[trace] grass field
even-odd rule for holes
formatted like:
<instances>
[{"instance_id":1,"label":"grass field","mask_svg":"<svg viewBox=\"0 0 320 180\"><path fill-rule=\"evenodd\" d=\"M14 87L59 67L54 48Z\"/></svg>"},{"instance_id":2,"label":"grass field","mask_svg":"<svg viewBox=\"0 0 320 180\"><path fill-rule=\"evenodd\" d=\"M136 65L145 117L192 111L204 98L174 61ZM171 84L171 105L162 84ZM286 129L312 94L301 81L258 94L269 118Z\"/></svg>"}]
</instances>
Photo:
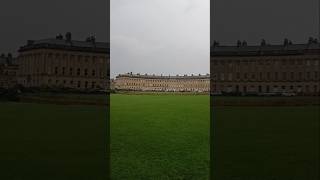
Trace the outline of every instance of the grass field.
<instances>
[{"instance_id":1,"label":"grass field","mask_svg":"<svg viewBox=\"0 0 320 180\"><path fill-rule=\"evenodd\" d=\"M111 159L112 173L113 179L177 179L208 179L209 173L209 119L210 115L209 110L209 96L175 96L165 95L161 96L151 95L116 95L111 97L111 141L112 155Z\"/></svg>"},{"instance_id":2,"label":"grass field","mask_svg":"<svg viewBox=\"0 0 320 180\"><path fill-rule=\"evenodd\" d=\"M197 96L189 95L112 95L111 100L111 173L113 180L174 179L198 180L209 179L209 97L202 95ZM105 124L106 110L104 106L87 106L14 103L0 103L0 170L2 179L54 179L105 179L105 170L103 166L106 162L105 155ZM283 179L302 179L311 180L319 178L319 107L313 106L303 107L216 107L213 112L215 119L214 156L214 178L219 179L270 179L274 180Z\"/></svg>"},{"instance_id":3,"label":"grass field","mask_svg":"<svg viewBox=\"0 0 320 180\"><path fill-rule=\"evenodd\" d=\"M214 110L215 126L215 137L213 138L214 146L214 176L217 179L243 179L290 180L314 180L319 179L319 175L320 151L319 147L320 141L320 116L319 107L311 106L307 107L219 107Z\"/></svg>"},{"instance_id":4,"label":"grass field","mask_svg":"<svg viewBox=\"0 0 320 180\"><path fill-rule=\"evenodd\" d=\"M87 106L67 106L43 104L9 103L0 103L0 179L7 180L87 180L95 179L100 180L106 180L106 161L105 157L106 127L105 119L106 115L106 111L104 107Z\"/></svg>"}]
</instances>

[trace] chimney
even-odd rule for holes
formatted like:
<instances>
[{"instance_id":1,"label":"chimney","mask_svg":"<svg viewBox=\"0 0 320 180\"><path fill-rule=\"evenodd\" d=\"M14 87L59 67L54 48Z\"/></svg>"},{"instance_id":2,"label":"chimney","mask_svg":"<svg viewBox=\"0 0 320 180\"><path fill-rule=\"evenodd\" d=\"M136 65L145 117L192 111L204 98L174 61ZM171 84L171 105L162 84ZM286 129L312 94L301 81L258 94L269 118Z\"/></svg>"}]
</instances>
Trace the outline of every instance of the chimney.
<instances>
[{"instance_id":1,"label":"chimney","mask_svg":"<svg viewBox=\"0 0 320 180\"><path fill-rule=\"evenodd\" d=\"M218 41L214 41L214 42L213 46L216 47L220 45Z\"/></svg>"},{"instance_id":2,"label":"chimney","mask_svg":"<svg viewBox=\"0 0 320 180\"><path fill-rule=\"evenodd\" d=\"M308 44L312 44L314 40L312 37L309 37Z\"/></svg>"},{"instance_id":3,"label":"chimney","mask_svg":"<svg viewBox=\"0 0 320 180\"><path fill-rule=\"evenodd\" d=\"M96 41L96 37L94 35L90 35L90 36L86 38L86 42L92 42L94 45Z\"/></svg>"},{"instance_id":4,"label":"chimney","mask_svg":"<svg viewBox=\"0 0 320 180\"><path fill-rule=\"evenodd\" d=\"M313 42L316 44L318 43L318 39L316 37Z\"/></svg>"},{"instance_id":5,"label":"chimney","mask_svg":"<svg viewBox=\"0 0 320 180\"><path fill-rule=\"evenodd\" d=\"M247 46L247 42L245 41L243 41L242 44L242 46Z\"/></svg>"},{"instance_id":6,"label":"chimney","mask_svg":"<svg viewBox=\"0 0 320 180\"><path fill-rule=\"evenodd\" d=\"M7 57L9 58L7 59L12 59L12 54L10 53L8 53Z\"/></svg>"},{"instance_id":7,"label":"chimney","mask_svg":"<svg viewBox=\"0 0 320 180\"><path fill-rule=\"evenodd\" d=\"M72 36L71 32L67 32L65 36L66 37L66 41L71 42L72 38Z\"/></svg>"},{"instance_id":8,"label":"chimney","mask_svg":"<svg viewBox=\"0 0 320 180\"><path fill-rule=\"evenodd\" d=\"M240 47L241 45L241 41L239 39L237 42L237 47Z\"/></svg>"},{"instance_id":9,"label":"chimney","mask_svg":"<svg viewBox=\"0 0 320 180\"><path fill-rule=\"evenodd\" d=\"M284 46L288 46L289 44L289 40L286 38L285 37L283 44Z\"/></svg>"},{"instance_id":10,"label":"chimney","mask_svg":"<svg viewBox=\"0 0 320 180\"><path fill-rule=\"evenodd\" d=\"M261 41L261 46L266 46L266 41L267 40L263 39Z\"/></svg>"},{"instance_id":11,"label":"chimney","mask_svg":"<svg viewBox=\"0 0 320 180\"><path fill-rule=\"evenodd\" d=\"M60 40L64 39L63 38L62 34L59 33L56 37L56 39Z\"/></svg>"}]
</instances>

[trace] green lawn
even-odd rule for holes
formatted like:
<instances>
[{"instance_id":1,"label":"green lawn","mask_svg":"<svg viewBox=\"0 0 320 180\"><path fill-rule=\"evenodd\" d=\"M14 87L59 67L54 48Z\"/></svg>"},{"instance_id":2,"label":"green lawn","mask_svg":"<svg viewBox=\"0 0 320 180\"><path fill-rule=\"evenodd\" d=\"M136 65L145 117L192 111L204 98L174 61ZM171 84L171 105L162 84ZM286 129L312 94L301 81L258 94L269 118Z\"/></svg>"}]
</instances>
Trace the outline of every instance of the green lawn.
<instances>
[{"instance_id":1,"label":"green lawn","mask_svg":"<svg viewBox=\"0 0 320 180\"><path fill-rule=\"evenodd\" d=\"M115 95L111 97L111 144L112 154L111 158L112 174L112 179L120 180L127 179L186 179L190 180L195 179L208 179L209 173L209 114L209 97L205 96L153 95Z\"/></svg>"},{"instance_id":2,"label":"green lawn","mask_svg":"<svg viewBox=\"0 0 320 180\"><path fill-rule=\"evenodd\" d=\"M215 122L215 135L213 139L214 153L215 158L213 162L214 176L217 179L239 179L294 180L314 180L319 179L320 159L319 153L320 153L319 145L320 141L320 107L311 106L307 107L218 107L213 111Z\"/></svg>"},{"instance_id":3,"label":"green lawn","mask_svg":"<svg viewBox=\"0 0 320 180\"><path fill-rule=\"evenodd\" d=\"M9 103L0 103L0 179L7 180L88 180L96 179L99 180L105 180L107 176L105 172L106 166L105 150L106 134L106 121L105 123L106 112L105 107L85 106L68 106L41 104Z\"/></svg>"},{"instance_id":4,"label":"green lawn","mask_svg":"<svg viewBox=\"0 0 320 180\"><path fill-rule=\"evenodd\" d=\"M174 179L198 180L209 179L209 97L202 95L111 95L111 174L113 180ZM0 103L0 179L45 179L54 180L58 179L79 180L105 179L106 175L105 167L106 163L105 153L106 131L106 107L102 106L34 104L30 103ZM228 107L216 107L212 113L215 118L214 157L214 177L218 179L245 180L262 179L279 180L287 179L293 180L297 179L315 180L319 175L319 106L291 107Z\"/></svg>"}]
</instances>

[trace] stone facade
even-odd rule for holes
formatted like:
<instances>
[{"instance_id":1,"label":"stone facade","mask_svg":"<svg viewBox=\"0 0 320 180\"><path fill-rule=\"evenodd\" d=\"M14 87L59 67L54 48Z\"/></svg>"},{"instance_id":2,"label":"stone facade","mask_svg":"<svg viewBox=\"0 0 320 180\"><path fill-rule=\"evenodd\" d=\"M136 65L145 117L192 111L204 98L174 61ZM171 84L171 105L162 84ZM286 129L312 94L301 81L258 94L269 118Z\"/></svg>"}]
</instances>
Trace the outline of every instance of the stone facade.
<instances>
[{"instance_id":1,"label":"stone facade","mask_svg":"<svg viewBox=\"0 0 320 180\"><path fill-rule=\"evenodd\" d=\"M108 43L96 42L94 37L91 37L84 41L76 41L71 39L71 33L67 33L65 39L60 35L55 38L35 41L28 41L27 45L24 46L19 49L19 55L17 59L19 65L18 82L21 86L28 87L59 88L64 88L80 90L105 90L108 86L109 80L110 56Z\"/></svg>"},{"instance_id":2,"label":"stone facade","mask_svg":"<svg viewBox=\"0 0 320 180\"><path fill-rule=\"evenodd\" d=\"M260 46L247 46L246 43L240 43L236 46L221 46L216 42L211 48L211 61L210 66L212 78L211 79L211 93L214 94L227 93L250 94L286 93L305 95L320 95L320 45L316 40L310 39L307 44L292 44L285 40L283 45L267 45L263 40Z\"/></svg>"},{"instance_id":3,"label":"stone facade","mask_svg":"<svg viewBox=\"0 0 320 180\"><path fill-rule=\"evenodd\" d=\"M205 75L196 75L186 76L188 75L180 76L179 75L173 76L146 75L148 74L143 75L137 74L128 73L126 74L121 74L116 77L115 82L115 90L141 91L174 92L210 92L210 78L209 74Z\"/></svg>"},{"instance_id":4,"label":"stone facade","mask_svg":"<svg viewBox=\"0 0 320 180\"><path fill-rule=\"evenodd\" d=\"M0 89L9 89L15 87L17 84L17 80L18 66L19 65L15 64L15 60L11 55L5 56L6 55L1 55L0 60Z\"/></svg>"}]
</instances>

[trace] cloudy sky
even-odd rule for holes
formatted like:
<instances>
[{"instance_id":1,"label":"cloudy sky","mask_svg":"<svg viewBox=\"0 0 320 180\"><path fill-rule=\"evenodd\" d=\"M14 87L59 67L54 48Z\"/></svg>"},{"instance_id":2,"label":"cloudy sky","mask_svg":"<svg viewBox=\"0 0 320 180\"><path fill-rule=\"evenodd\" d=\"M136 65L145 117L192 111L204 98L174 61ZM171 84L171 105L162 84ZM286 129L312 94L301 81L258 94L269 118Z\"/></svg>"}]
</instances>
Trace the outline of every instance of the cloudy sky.
<instances>
[{"instance_id":1,"label":"cloudy sky","mask_svg":"<svg viewBox=\"0 0 320 180\"><path fill-rule=\"evenodd\" d=\"M73 33L73 39L83 40L91 34L95 34L97 38L97 41L109 41L109 10L107 0L29 0L25 1L21 0L0 0L0 20L1 24L0 29L0 53L11 53L16 54L19 47L26 44L27 40L36 40L46 38L54 38L59 33L64 34L69 31Z\"/></svg>"},{"instance_id":2,"label":"cloudy sky","mask_svg":"<svg viewBox=\"0 0 320 180\"><path fill-rule=\"evenodd\" d=\"M111 73L113 76L118 74L127 72L170 75L181 74L204 74L209 72L209 58L210 30L209 26L210 18L210 11L209 0L111 0Z\"/></svg>"},{"instance_id":3,"label":"cloudy sky","mask_svg":"<svg viewBox=\"0 0 320 180\"><path fill-rule=\"evenodd\" d=\"M294 42L292 43L306 43L310 36L315 37L319 37L319 9L320 7L319 0L211 0L211 26L212 34L211 38L220 41L220 44L234 45L237 40L245 40L250 44L259 44L262 38L265 38L269 43L274 44L282 43L284 38L288 38Z\"/></svg>"}]
</instances>

